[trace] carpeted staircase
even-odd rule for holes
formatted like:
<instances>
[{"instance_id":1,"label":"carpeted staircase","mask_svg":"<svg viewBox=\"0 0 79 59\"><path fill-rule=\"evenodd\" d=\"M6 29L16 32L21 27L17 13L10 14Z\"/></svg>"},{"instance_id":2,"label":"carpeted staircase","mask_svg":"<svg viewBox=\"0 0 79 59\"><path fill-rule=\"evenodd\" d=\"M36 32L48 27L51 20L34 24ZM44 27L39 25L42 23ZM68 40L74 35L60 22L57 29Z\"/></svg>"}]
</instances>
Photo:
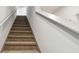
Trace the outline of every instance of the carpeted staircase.
<instances>
[{"instance_id":1,"label":"carpeted staircase","mask_svg":"<svg viewBox=\"0 0 79 59\"><path fill-rule=\"evenodd\" d=\"M11 53L9 52L15 53L19 53L19 52L23 53L21 52L26 53L35 53L39 52L39 50L36 42L33 34L30 26L26 17L24 16L17 16L15 21L11 29L6 41L4 47L3 46L3 51L1 52L7 53Z\"/></svg>"}]
</instances>

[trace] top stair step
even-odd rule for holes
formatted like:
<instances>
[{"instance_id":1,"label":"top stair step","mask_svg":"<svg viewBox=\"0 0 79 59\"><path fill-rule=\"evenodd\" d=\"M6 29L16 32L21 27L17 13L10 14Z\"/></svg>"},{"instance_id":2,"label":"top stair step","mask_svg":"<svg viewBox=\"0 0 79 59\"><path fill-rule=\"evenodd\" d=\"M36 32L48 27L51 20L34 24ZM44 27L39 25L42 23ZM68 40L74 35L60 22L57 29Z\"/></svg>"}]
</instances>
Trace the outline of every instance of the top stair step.
<instances>
[{"instance_id":1,"label":"top stair step","mask_svg":"<svg viewBox=\"0 0 79 59\"><path fill-rule=\"evenodd\" d=\"M13 27L15 26L16 27L31 27L28 25L26 25L14 24Z\"/></svg>"}]
</instances>

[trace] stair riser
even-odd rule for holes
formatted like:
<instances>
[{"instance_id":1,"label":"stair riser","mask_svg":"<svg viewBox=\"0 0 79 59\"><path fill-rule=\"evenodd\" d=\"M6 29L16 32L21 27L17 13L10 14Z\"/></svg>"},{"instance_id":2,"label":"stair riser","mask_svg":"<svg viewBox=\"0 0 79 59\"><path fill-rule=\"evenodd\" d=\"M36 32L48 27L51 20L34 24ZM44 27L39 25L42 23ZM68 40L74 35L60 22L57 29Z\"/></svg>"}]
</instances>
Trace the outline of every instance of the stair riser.
<instances>
[{"instance_id":1,"label":"stair riser","mask_svg":"<svg viewBox=\"0 0 79 59\"><path fill-rule=\"evenodd\" d=\"M34 39L34 37L7 37L10 39L18 39L16 40L21 39Z\"/></svg>"},{"instance_id":2,"label":"stair riser","mask_svg":"<svg viewBox=\"0 0 79 59\"><path fill-rule=\"evenodd\" d=\"M30 32L10 32L9 36L10 34L13 35L29 35L33 33Z\"/></svg>"},{"instance_id":3,"label":"stair riser","mask_svg":"<svg viewBox=\"0 0 79 59\"><path fill-rule=\"evenodd\" d=\"M21 31L19 30L23 31L27 30L25 31L31 31L31 29L12 29L10 30Z\"/></svg>"},{"instance_id":4,"label":"stair riser","mask_svg":"<svg viewBox=\"0 0 79 59\"><path fill-rule=\"evenodd\" d=\"M12 25L30 25L28 24L23 24L15 23Z\"/></svg>"},{"instance_id":5,"label":"stair riser","mask_svg":"<svg viewBox=\"0 0 79 59\"><path fill-rule=\"evenodd\" d=\"M25 38L30 37L34 37L34 36L30 34L31 35L10 35L7 37L14 37Z\"/></svg>"},{"instance_id":6,"label":"stair riser","mask_svg":"<svg viewBox=\"0 0 79 59\"><path fill-rule=\"evenodd\" d=\"M20 22L16 22L13 24L28 24L30 23Z\"/></svg>"},{"instance_id":7,"label":"stair riser","mask_svg":"<svg viewBox=\"0 0 79 59\"><path fill-rule=\"evenodd\" d=\"M11 30L10 32L18 33L21 32L21 33L24 32L24 33L31 32L32 34L32 31L30 30Z\"/></svg>"},{"instance_id":8,"label":"stair riser","mask_svg":"<svg viewBox=\"0 0 79 59\"><path fill-rule=\"evenodd\" d=\"M9 41L13 42L11 41L19 42L17 41L21 42L23 41L26 42L24 41L29 42L34 42L34 40L32 39L8 39L7 41L11 42Z\"/></svg>"},{"instance_id":9,"label":"stair riser","mask_svg":"<svg viewBox=\"0 0 79 59\"><path fill-rule=\"evenodd\" d=\"M30 29L30 27L13 27L11 28L18 29Z\"/></svg>"},{"instance_id":10,"label":"stair riser","mask_svg":"<svg viewBox=\"0 0 79 59\"><path fill-rule=\"evenodd\" d=\"M29 28L25 27L27 28L23 27L24 28L20 27L13 27L12 30L31 30L31 28L27 27Z\"/></svg>"},{"instance_id":11,"label":"stair riser","mask_svg":"<svg viewBox=\"0 0 79 59\"><path fill-rule=\"evenodd\" d=\"M19 38L15 37L17 38L9 37L8 36L7 41L25 41L23 42L28 41L35 41L33 37L29 38L31 37L27 38Z\"/></svg>"},{"instance_id":12,"label":"stair riser","mask_svg":"<svg viewBox=\"0 0 79 59\"><path fill-rule=\"evenodd\" d=\"M26 33L29 32L33 32L30 30L25 31L27 30L12 30L9 32L18 32L16 33L20 32L24 32Z\"/></svg>"},{"instance_id":13,"label":"stair riser","mask_svg":"<svg viewBox=\"0 0 79 59\"><path fill-rule=\"evenodd\" d=\"M27 25L15 24L12 26L19 27L30 27L27 23Z\"/></svg>"},{"instance_id":14,"label":"stair riser","mask_svg":"<svg viewBox=\"0 0 79 59\"><path fill-rule=\"evenodd\" d=\"M13 25L13 27L31 27L28 25L24 26L26 25Z\"/></svg>"},{"instance_id":15,"label":"stair riser","mask_svg":"<svg viewBox=\"0 0 79 59\"><path fill-rule=\"evenodd\" d=\"M28 24L24 21L18 20L20 21L15 21L15 23L23 23Z\"/></svg>"},{"instance_id":16,"label":"stair riser","mask_svg":"<svg viewBox=\"0 0 79 59\"><path fill-rule=\"evenodd\" d=\"M29 46L27 45L32 46L36 45L36 43L34 42L6 42L5 45L12 46Z\"/></svg>"}]
</instances>

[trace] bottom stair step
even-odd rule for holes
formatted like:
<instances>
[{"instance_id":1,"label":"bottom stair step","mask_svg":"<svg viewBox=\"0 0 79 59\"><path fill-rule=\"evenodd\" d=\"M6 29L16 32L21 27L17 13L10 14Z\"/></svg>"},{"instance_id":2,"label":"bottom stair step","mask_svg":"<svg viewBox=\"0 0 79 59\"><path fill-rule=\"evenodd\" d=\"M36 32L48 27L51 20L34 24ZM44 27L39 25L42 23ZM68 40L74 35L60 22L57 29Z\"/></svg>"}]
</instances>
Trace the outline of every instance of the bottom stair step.
<instances>
[{"instance_id":1,"label":"bottom stair step","mask_svg":"<svg viewBox=\"0 0 79 59\"><path fill-rule=\"evenodd\" d=\"M28 51L32 50L35 51L33 50L37 50L37 47L35 46L5 46L4 49L4 51L22 51L20 50L24 51L23 50L25 51L30 50Z\"/></svg>"},{"instance_id":2,"label":"bottom stair step","mask_svg":"<svg viewBox=\"0 0 79 59\"><path fill-rule=\"evenodd\" d=\"M35 50L26 50L28 51L23 50L19 51L21 50L17 51L13 51L9 50L11 51L3 51L3 53L39 53L39 51Z\"/></svg>"}]
</instances>

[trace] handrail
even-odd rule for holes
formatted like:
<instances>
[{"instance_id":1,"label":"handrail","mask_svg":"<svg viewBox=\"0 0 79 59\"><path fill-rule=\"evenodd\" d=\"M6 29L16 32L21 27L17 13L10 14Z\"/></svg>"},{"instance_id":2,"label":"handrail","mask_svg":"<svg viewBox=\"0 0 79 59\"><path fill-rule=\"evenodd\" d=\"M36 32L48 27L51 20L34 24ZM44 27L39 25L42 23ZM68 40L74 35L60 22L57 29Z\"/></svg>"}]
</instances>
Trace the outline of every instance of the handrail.
<instances>
[{"instance_id":1,"label":"handrail","mask_svg":"<svg viewBox=\"0 0 79 59\"><path fill-rule=\"evenodd\" d=\"M62 31L62 30L69 35L73 36L72 37L77 39L78 40L73 39L69 39L71 40L77 44L79 45L79 32L75 30L70 28L70 27L65 26L64 24L57 21L57 19L59 20L61 19L54 15L51 16L51 14L39 11L36 11L36 15L37 14L47 19L45 20L52 24L53 22L53 25L57 26L58 28L63 29L59 31ZM54 16L55 18L53 18ZM47 14L47 15L46 16L46 14ZM56 18L56 17L57 17L58 18ZM61 33L62 33L63 32L61 32Z\"/></svg>"},{"instance_id":2,"label":"handrail","mask_svg":"<svg viewBox=\"0 0 79 59\"><path fill-rule=\"evenodd\" d=\"M79 34L79 27L77 23L76 26L75 25L74 26L70 26L67 24L63 22L61 22L63 19L61 19L60 17L57 16L52 14L48 13L44 11L41 11L41 10L36 10L36 12L39 15L48 19L48 21L55 22ZM75 27L74 26L75 26Z\"/></svg>"},{"instance_id":3,"label":"handrail","mask_svg":"<svg viewBox=\"0 0 79 59\"><path fill-rule=\"evenodd\" d=\"M6 22L8 18L16 12L16 9L14 12L14 10L10 13L9 14L9 15L4 18L6 20L3 20L0 24L0 26Z\"/></svg>"},{"instance_id":4,"label":"handrail","mask_svg":"<svg viewBox=\"0 0 79 59\"><path fill-rule=\"evenodd\" d=\"M36 15L37 14L47 19L45 20L49 22L47 23L50 23L54 25L60 29L62 29L59 31L62 31L62 30L69 35L71 35L71 37L73 37L77 39L78 40L72 39L71 38L72 41L79 45L79 32L73 29L71 29L71 28L66 26L59 22L55 21L55 19L55 18L53 18L54 17L56 16L54 16L52 18L51 13L50 16L47 12L46 14L44 11L45 14L42 13L44 12L38 12L40 11L36 11ZM56 18L57 19L61 19L60 18ZM47 14L49 15L45 15ZM61 33L62 33L63 32L61 32Z\"/></svg>"}]
</instances>

